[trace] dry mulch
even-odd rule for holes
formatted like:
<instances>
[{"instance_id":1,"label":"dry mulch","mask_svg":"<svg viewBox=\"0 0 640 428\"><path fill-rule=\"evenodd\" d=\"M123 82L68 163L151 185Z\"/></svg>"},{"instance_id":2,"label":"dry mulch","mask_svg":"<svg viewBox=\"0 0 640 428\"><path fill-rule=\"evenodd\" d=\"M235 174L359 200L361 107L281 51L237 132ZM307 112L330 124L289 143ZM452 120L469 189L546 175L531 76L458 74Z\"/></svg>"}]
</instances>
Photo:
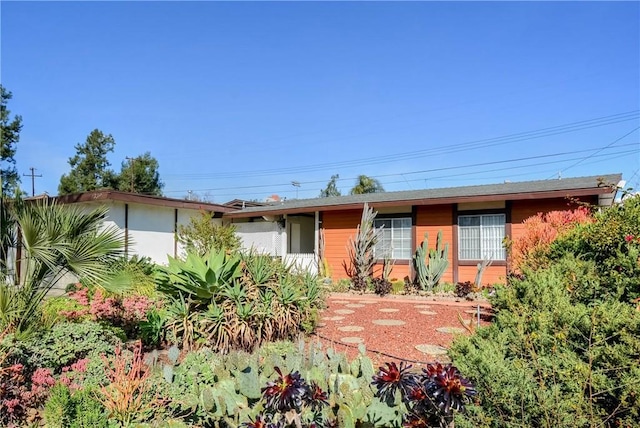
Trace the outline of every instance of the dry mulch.
<instances>
[{"instance_id":1,"label":"dry mulch","mask_svg":"<svg viewBox=\"0 0 640 428\"><path fill-rule=\"evenodd\" d=\"M358 354L358 343L363 343L367 350L367 354L377 366L387 361L407 361L416 366L421 366L434 361L449 362L446 351L457 334L470 334L463 326L458 318L459 313L465 322L477 324L476 315L467 312L476 311L479 304L483 315L491 312L490 305L485 301L449 301L417 296L389 296L381 297L371 294L332 293L327 302L327 308L322 311L320 323L315 336L326 347L331 347L340 352L346 352L351 359ZM481 325L488 324L487 318L481 314Z\"/></svg>"}]
</instances>

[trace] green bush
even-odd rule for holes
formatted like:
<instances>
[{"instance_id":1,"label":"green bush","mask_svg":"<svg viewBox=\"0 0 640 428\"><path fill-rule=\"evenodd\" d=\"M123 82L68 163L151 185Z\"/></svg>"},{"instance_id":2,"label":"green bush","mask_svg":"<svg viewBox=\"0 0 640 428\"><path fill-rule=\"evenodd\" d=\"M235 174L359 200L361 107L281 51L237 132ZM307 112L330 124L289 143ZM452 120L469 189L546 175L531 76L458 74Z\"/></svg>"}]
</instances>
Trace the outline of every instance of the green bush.
<instances>
[{"instance_id":1,"label":"green bush","mask_svg":"<svg viewBox=\"0 0 640 428\"><path fill-rule=\"evenodd\" d=\"M92 321L86 321L81 323L57 323L49 330L33 335L26 340L15 343L13 355L28 368L50 368L56 373L60 373L62 367L68 366L81 359L102 354L113 354L115 345L121 342L120 338L110 329Z\"/></svg>"},{"instance_id":2,"label":"green bush","mask_svg":"<svg viewBox=\"0 0 640 428\"><path fill-rule=\"evenodd\" d=\"M476 383L481 406L472 406L466 414L458 417L458 427L487 426L499 427L614 426L633 426L640 417L640 396L636 393L640 380L640 367L637 363L640 352L640 314L630 305L611 299L595 304L584 303L586 291L598 286L600 279L594 263L576 259L570 255L559 260L549 268L526 273L525 279L512 281L510 288L498 288L493 303L497 313L494 323L488 327L479 329L473 336L457 339L449 352L458 368Z\"/></svg>"},{"instance_id":3,"label":"green bush","mask_svg":"<svg viewBox=\"0 0 640 428\"><path fill-rule=\"evenodd\" d=\"M582 298L583 302L602 301L611 298L629 303L640 296L640 194L625 200L623 204L617 204L595 214L595 222L588 224L581 224L551 245L549 256L552 261L556 261L562 258L567 254L572 254L577 258L594 262L600 280L598 286Z\"/></svg>"},{"instance_id":4,"label":"green bush","mask_svg":"<svg viewBox=\"0 0 640 428\"><path fill-rule=\"evenodd\" d=\"M44 414L45 423L47 427L56 428L100 428L108 426L107 415L104 408L99 401L96 400L90 389L83 389L71 392L68 386L58 383L51 389L49 397L45 405Z\"/></svg>"}]
</instances>

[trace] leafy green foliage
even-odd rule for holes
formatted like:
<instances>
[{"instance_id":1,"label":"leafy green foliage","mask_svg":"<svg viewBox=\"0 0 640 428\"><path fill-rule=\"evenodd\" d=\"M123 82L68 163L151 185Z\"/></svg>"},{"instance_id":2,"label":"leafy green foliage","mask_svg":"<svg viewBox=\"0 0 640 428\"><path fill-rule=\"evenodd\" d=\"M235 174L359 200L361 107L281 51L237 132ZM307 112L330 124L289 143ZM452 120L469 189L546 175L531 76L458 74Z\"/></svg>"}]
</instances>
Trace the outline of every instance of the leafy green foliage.
<instances>
[{"instance_id":1,"label":"leafy green foliage","mask_svg":"<svg viewBox=\"0 0 640 428\"><path fill-rule=\"evenodd\" d=\"M166 310L166 319L157 323L164 322L168 330L168 340L177 341L184 349L196 349L202 346L208 346L215 350L227 352L231 349L253 350L262 343L294 337L302 329L312 331L317 321L317 310L324 297L316 276L306 273L294 273L280 261L252 252L241 255L212 251L208 256L201 257L191 251L185 260L170 259L169 266L160 270L158 290L170 297Z\"/></svg>"},{"instance_id":2,"label":"leafy green foliage","mask_svg":"<svg viewBox=\"0 0 640 428\"><path fill-rule=\"evenodd\" d=\"M351 195L363 194L384 192L385 191L380 181L374 178L364 175L359 175L354 186L350 191Z\"/></svg>"},{"instance_id":3,"label":"leafy green foliage","mask_svg":"<svg viewBox=\"0 0 640 428\"><path fill-rule=\"evenodd\" d=\"M448 266L448 255L449 243L445 243L443 248L442 231L437 233L436 247L432 249L428 249L428 234L425 233L423 242L416 250L414 258L414 262L417 274L417 282L423 290L432 291L433 287L437 285Z\"/></svg>"},{"instance_id":4,"label":"leafy green foliage","mask_svg":"<svg viewBox=\"0 0 640 428\"><path fill-rule=\"evenodd\" d=\"M224 251L228 253L236 252L240 249L241 243L240 238L237 236L235 227L231 224L219 225L214 222L210 212L201 211L199 215L190 217L188 225L180 225L178 228L178 238L181 243L185 245L187 253L194 252L201 256L206 254L213 249L215 252Z\"/></svg>"},{"instance_id":5,"label":"leafy green foliage","mask_svg":"<svg viewBox=\"0 0 640 428\"><path fill-rule=\"evenodd\" d=\"M336 175L332 175L330 180L327 184L326 188L321 190L319 197L334 197L341 196L341 192L340 191L337 187L336 183L339 178L339 174L334 174Z\"/></svg>"},{"instance_id":6,"label":"leafy green foliage","mask_svg":"<svg viewBox=\"0 0 640 428\"><path fill-rule=\"evenodd\" d=\"M68 273L72 273L91 284L107 283L113 273L106 267L123 254L124 244L124 236L114 227L104 227L105 208L98 208L89 212L83 211L80 207L59 205L54 202L45 199L26 203L17 202L11 205L11 215L20 231L20 240L22 244L22 259L14 261L13 272L21 272L20 281L7 277L5 273L0 273L0 294L6 303L0 302L0 328L8 327L19 332L24 332L36 327L40 320L40 304L49 290ZM16 286L8 287L9 282L17 282Z\"/></svg>"},{"instance_id":7,"label":"leafy green foliage","mask_svg":"<svg viewBox=\"0 0 640 428\"><path fill-rule=\"evenodd\" d=\"M161 196L164 184L160 179L158 170L159 166L158 161L151 155L149 151L141 155L133 158L129 158L122 162L120 174L117 176L116 187L117 190L150 195Z\"/></svg>"},{"instance_id":8,"label":"leafy green foliage","mask_svg":"<svg viewBox=\"0 0 640 428\"><path fill-rule=\"evenodd\" d=\"M39 367L52 369L56 373L60 373L62 367L70 365L76 361L91 356L112 353L114 346L120 342L120 338L111 330L97 323L90 321L79 323L57 323L49 330L35 334L25 340L12 343L14 357L28 368L34 369Z\"/></svg>"},{"instance_id":9,"label":"leafy green foliage","mask_svg":"<svg viewBox=\"0 0 640 428\"><path fill-rule=\"evenodd\" d=\"M637 238L640 234L640 194L625 199L623 203L617 204L594 215L594 222L585 224L581 224L557 240L552 244L549 252L551 261L561 259L566 253L570 253L583 260L593 260L599 279L597 286L584 296L582 301L613 299L629 302L640 297L640 243Z\"/></svg>"},{"instance_id":10,"label":"leafy green foliage","mask_svg":"<svg viewBox=\"0 0 640 428\"><path fill-rule=\"evenodd\" d=\"M44 419L47 427L56 428L106 428L108 425L107 415L103 406L95 398L91 389L87 388L74 391L70 391L69 387L61 383L57 383L50 391L49 397L45 405L44 414Z\"/></svg>"},{"instance_id":11,"label":"leafy green foliage","mask_svg":"<svg viewBox=\"0 0 640 428\"><path fill-rule=\"evenodd\" d=\"M640 398L636 392L640 380L640 369L635 362L640 352L640 314L630 305L609 298L596 306L585 301L585 292L577 292L578 288L588 289L601 281L593 262L584 262L569 255L545 269L526 272L525 279L512 280L510 287L498 289L493 305L497 313L494 323L488 327L478 329L475 335L457 340L449 351L456 365L476 383L482 407L475 406L458 421L460 426L493 426L497 427L546 426L632 426L640 416Z\"/></svg>"},{"instance_id":12,"label":"leafy green foliage","mask_svg":"<svg viewBox=\"0 0 640 428\"><path fill-rule=\"evenodd\" d=\"M114 172L107 168L111 165L107 158L108 153L113 152L115 144L114 138L110 135L105 135L99 129L94 129L88 136L84 144L76 144L75 148L77 152L73 157L69 158L68 162L71 167L70 173L62 176L59 183L58 191L61 195L73 193L83 192L112 187L115 176Z\"/></svg>"},{"instance_id":13,"label":"leafy green foliage","mask_svg":"<svg viewBox=\"0 0 640 428\"><path fill-rule=\"evenodd\" d=\"M20 178L15 165L16 146L19 141L20 133L22 126L22 117L18 115L10 118L11 111L7 108L8 101L12 99L12 93L0 84L0 179L2 195L6 196L15 194L19 184Z\"/></svg>"}]
</instances>

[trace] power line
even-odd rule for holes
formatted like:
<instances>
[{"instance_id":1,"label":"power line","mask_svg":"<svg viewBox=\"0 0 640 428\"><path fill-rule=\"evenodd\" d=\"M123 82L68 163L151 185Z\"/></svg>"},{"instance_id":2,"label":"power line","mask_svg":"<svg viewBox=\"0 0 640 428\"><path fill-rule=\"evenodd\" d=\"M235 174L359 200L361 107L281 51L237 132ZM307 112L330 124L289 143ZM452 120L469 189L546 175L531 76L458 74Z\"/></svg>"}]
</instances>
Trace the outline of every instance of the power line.
<instances>
[{"instance_id":1,"label":"power line","mask_svg":"<svg viewBox=\"0 0 640 428\"><path fill-rule=\"evenodd\" d=\"M616 143L620 141L629 135L630 135L639 129L640 129L640 126L635 128L621 137L615 140L609 144L603 147L597 151L586 157L579 160L573 164L568 167L565 168L561 171L563 172L578 165L585 160L586 160L596 155L602 151L612 146Z\"/></svg>"},{"instance_id":2,"label":"power line","mask_svg":"<svg viewBox=\"0 0 640 428\"><path fill-rule=\"evenodd\" d=\"M332 168L364 166L436 155L446 155L468 150L479 149L557 135L610 125L640 118L639 109L628 112L620 113L601 117L523 132L451 145L441 145L427 149L386 155L382 158L378 156L345 161L281 168L245 171L237 171L218 173L194 174L170 174L164 176L177 180L216 179L240 177L276 175L287 173L309 172Z\"/></svg>"},{"instance_id":3,"label":"power line","mask_svg":"<svg viewBox=\"0 0 640 428\"><path fill-rule=\"evenodd\" d=\"M408 180L402 176L454 170L474 168L501 164L556 157L596 151L598 153L602 152L602 148L588 149L577 151L565 152L511 159L462 165L451 166L424 170L387 174L381 174L373 177L378 178L400 176L405 180L397 182L416 181L420 181L425 178L414 179ZM290 183L281 183L265 184L245 186L223 187L200 189L196 191L208 191L231 190L271 188L290 186ZM545 162L540 162L528 165L513 166L500 169L493 169L492 171L515 169L520 169L526 167L546 165L560 163L584 158L574 158ZM619 155L625 156L629 154L638 153L638 149L603 154L588 157L601 157ZM327 180L316 180L312 181L298 182L301 184L312 184L325 183ZM637 143L623 144L615 147L620 148L631 146L637 147ZM455 176L477 174L477 172L467 172L452 175ZM165 193L183 193L187 190L172 190ZM348 181L355 180L356 177L342 178L338 181ZM436 179L441 177L430 177L430 179ZM606 148L612 148L609 144Z\"/></svg>"}]
</instances>

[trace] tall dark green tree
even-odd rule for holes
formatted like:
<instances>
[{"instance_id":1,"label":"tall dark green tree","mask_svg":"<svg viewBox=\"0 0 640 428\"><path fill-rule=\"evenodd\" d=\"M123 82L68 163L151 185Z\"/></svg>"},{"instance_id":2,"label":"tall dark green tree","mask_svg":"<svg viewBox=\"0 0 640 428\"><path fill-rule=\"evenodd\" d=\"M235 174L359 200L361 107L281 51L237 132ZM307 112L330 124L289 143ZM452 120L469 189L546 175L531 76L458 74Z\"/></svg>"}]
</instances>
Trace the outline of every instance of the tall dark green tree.
<instances>
[{"instance_id":1,"label":"tall dark green tree","mask_svg":"<svg viewBox=\"0 0 640 428\"><path fill-rule=\"evenodd\" d=\"M326 188L321 190L319 197L330 197L341 196L341 192L340 191L337 187L336 183L339 178L339 174L334 174L336 175L332 175L330 180L327 185Z\"/></svg>"},{"instance_id":2,"label":"tall dark green tree","mask_svg":"<svg viewBox=\"0 0 640 428\"><path fill-rule=\"evenodd\" d=\"M16 146L19 140L20 132L22 128L22 117L17 115L10 119L10 111L7 107L8 102L12 97L12 93L0 85L0 177L2 185L2 191L4 195L13 195L17 189L20 179L15 164Z\"/></svg>"},{"instance_id":3,"label":"tall dark green tree","mask_svg":"<svg viewBox=\"0 0 640 428\"><path fill-rule=\"evenodd\" d=\"M110 188L116 180L115 173L109 169L110 163L107 158L108 153L113 152L115 144L114 138L110 135L105 135L99 129L94 129L89 135L84 143L75 145L76 155L70 158L68 162L71 167L70 173L62 176L60 182L58 189L59 194L66 194L90 191L105 188Z\"/></svg>"},{"instance_id":4,"label":"tall dark green tree","mask_svg":"<svg viewBox=\"0 0 640 428\"><path fill-rule=\"evenodd\" d=\"M359 175L356 182L354 186L350 191L351 195L358 194L379 193L385 191L380 181L374 178L370 177L366 175Z\"/></svg>"},{"instance_id":5,"label":"tall dark green tree","mask_svg":"<svg viewBox=\"0 0 640 428\"><path fill-rule=\"evenodd\" d=\"M148 151L145 154L134 158L130 158L122 162L121 172L118 177L117 186L118 190L158 196L162 195L162 189L165 185L160 179L158 170L159 166L158 162Z\"/></svg>"}]
</instances>

